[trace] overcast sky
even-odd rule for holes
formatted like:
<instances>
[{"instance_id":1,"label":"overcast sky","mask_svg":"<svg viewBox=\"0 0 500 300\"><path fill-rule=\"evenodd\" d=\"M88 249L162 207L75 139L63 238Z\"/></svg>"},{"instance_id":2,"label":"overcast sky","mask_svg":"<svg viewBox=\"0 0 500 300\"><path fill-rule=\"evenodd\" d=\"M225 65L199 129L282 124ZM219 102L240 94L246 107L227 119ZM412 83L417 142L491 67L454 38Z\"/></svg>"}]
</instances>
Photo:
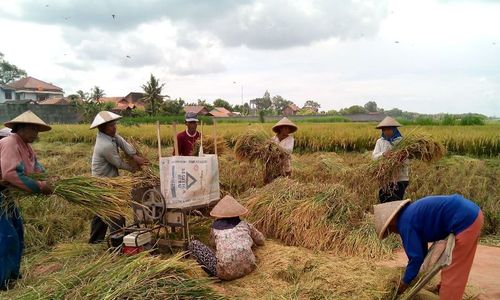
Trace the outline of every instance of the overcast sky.
<instances>
[{"instance_id":1,"label":"overcast sky","mask_svg":"<svg viewBox=\"0 0 500 300\"><path fill-rule=\"evenodd\" d=\"M240 105L242 89L244 102L259 97L268 89L272 96L279 95L301 105L307 100L318 100L322 110L336 109L372 101L386 109L397 108L425 113L457 113L476 112L500 117L500 1L494 0L308 0L84 0L0 0L0 50L7 60L26 70L30 75L62 87L68 95L80 89L87 91L95 84L104 89L107 96L123 96L132 91L139 91L152 73L166 83L165 94L192 102L199 98L211 101L219 97Z\"/></svg>"}]
</instances>

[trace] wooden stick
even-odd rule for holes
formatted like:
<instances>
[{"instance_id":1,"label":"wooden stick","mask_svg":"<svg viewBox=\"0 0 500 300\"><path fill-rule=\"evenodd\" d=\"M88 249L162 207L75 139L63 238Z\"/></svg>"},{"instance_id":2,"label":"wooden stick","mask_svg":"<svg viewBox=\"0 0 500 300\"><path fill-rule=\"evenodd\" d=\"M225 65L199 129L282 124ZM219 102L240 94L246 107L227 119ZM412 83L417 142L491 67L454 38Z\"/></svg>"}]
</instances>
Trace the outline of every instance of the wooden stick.
<instances>
[{"instance_id":1,"label":"wooden stick","mask_svg":"<svg viewBox=\"0 0 500 300\"><path fill-rule=\"evenodd\" d=\"M172 125L173 134L174 150L174 156L179 156L179 150L177 136L176 123L175 121Z\"/></svg>"},{"instance_id":2,"label":"wooden stick","mask_svg":"<svg viewBox=\"0 0 500 300\"><path fill-rule=\"evenodd\" d=\"M213 131L214 135L214 153L217 157L218 154L217 143L217 134L216 121L217 120L213 119L214 133Z\"/></svg>"},{"instance_id":3,"label":"wooden stick","mask_svg":"<svg viewBox=\"0 0 500 300\"><path fill-rule=\"evenodd\" d=\"M160 128L160 124L158 120L157 123L157 138L158 148L158 152L159 160L160 160L162 156L161 141Z\"/></svg>"},{"instance_id":4,"label":"wooden stick","mask_svg":"<svg viewBox=\"0 0 500 300\"><path fill-rule=\"evenodd\" d=\"M202 154L204 154L203 149L203 142L204 128L204 124L202 120L201 122L201 126L200 143L200 149L198 155L201 153Z\"/></svg>"}]
</instances>

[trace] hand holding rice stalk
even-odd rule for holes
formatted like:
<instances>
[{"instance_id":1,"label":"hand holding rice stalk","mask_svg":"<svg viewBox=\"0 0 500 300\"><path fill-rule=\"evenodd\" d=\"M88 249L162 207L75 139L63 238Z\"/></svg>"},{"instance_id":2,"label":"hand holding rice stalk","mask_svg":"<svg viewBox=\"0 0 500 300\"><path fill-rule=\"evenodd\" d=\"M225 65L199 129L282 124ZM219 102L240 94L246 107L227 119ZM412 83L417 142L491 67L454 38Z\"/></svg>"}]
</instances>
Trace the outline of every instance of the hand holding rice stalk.
<instances>
[{"instance_id":1,"label":"hand holding rice stalk","mask_svg":"<svg viewBox=\"0 0 500 300\"><path fill-rule=\"evenodd\" d=\"M257 161L261 163L265 166L265 178L273 179L282 175L285 161L291 156L278 145L271 140L270 136L261 131L254 131L252 132L248 132L243 134L237 139L234 150L238 159L253 162Z\"/></svg>"},{"instance_id":2,"label":"hand holding rice stalk","mask_svg":"<svg viewBox=\"0 0 500 300\"><path fill-rule=\"evenodd\" d=\"M411 133L395 144L391 152L380 159L373 162L370 167L371 172L378 181L381 187L385 188L397 180L400 170L406 163L406 159L415 159L427 162L434 162L442 158L446 153L446 148L440 143L434 140L430 136L419 134Z\"/></svg>"},{"instance_id":3,"label":"hand holding rice stalk","mask_svg":"<svg viewBox=\"0 0 500 300\"><path fill-rule=\"evenodd\" d=\"M124 160L135 169L139 171L134 174L134 188L151 187L160 185L159 172L159 166L155 163L153 171L153 164L150 163L141 167L137 164L133 158L129 156L122 152L122 159ZM149 159L155 157L155 154L152 154L149 147L143 144L139 141L133 138L128 141L136 150L136 155Z\"/></svg>"}]
</instances>

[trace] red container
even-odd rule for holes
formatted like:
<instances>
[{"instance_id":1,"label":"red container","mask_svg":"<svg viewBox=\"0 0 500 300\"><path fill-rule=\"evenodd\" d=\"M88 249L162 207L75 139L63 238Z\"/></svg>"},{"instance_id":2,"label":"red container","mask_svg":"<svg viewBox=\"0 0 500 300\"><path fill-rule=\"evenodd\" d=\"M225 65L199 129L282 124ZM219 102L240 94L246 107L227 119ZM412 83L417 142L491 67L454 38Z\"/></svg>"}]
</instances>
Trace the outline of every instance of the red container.
<instances>
[{"instance_id":1,"label":"red container","mask_svg":"<svg viewBox=\"0 0 500 300\"><path fill-rule=\"evenodd\" d=\"M144 251L144 247L142 246L137 247L129 246L124 245L122 249L122 253L129 256L137 254L143 251Z\"/></svg>"}]
</instances>

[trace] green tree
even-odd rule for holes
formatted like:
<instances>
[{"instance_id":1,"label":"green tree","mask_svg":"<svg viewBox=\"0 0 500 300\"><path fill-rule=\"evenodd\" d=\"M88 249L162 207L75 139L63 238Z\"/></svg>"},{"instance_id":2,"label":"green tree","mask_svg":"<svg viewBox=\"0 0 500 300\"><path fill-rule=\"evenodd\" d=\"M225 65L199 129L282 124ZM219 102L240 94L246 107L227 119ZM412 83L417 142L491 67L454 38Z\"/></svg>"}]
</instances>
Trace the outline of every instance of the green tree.
<instances>
[{"instance_id":1,"label":"green tree","mask_svg":"<svg viewBox=\"0 0 500 300\"><path fill-rule=\"evenodd\" d=\"M215 108L216 107L223 107L230 111L234 110L230 103L225 100L219 98L219 99L214 100L213 104Z\"/></svg>"},{"instance_id":2,"label":"green tree","mask_svg":"<svg viewBox=\"0 0 500 300\"><path fill-rule=\"evenodd\" d=\"M210 111L214 109L214 106L208 102L206 102L208 101L204 99L202 100L203 99L198 99L196 105L200 106L204 106L208 111Z\"/></svg>"},{"instance_id":3,"label":"green tree","mask_svg":"<svg viewBox=\"0 0 500 300\"><path fill-rule=\"evenodd\" d=\"M250 114L250 107L248 103L244 103L243 105L235 105L233 108L233 109L235 112L239 112L242 114L240 115L246 116Z\"/></svg>"},{"instance_id":4,"label":"green tree","mask_svg":"<svg viewBox=\"0 0 500 300\"><path fill-rule=\"evenodd\" d=\"M293 102L285 99L281 96L279 95L275 95L277 96L272 97L272 106L276 112L277 115L282 114L283 110L289 105L294 103Z\"/></svg>"},{"instance_id":5,"label":"green tree","mask_svg":"<svg viewBox=\"0 0 500 300\"><path fill-rule=\"evenodd\" d=\"M161 108L163 112L164 112L168 115L182 115L183 113L183 109L185 105L185 101L181 98L177 98L179 99L172 100L168 100L164 101Z\"/></svg>"},{"instance_id":6,"label":"green tree","mask_svg":"<svg viewBox=\"0 0 500 300\"><path fill-rule=\"evenodd\" d=\"M150 80L144 85L141 86L144 91L145 95L141 99L146 105L146 110L149 115L157 116L160 111L163 101L163 97L161 94L163 88L165 84L164 83L160 84L158 79L152 74L150 74Z\"/></svg>"},{"instance_id":7,"label":"green tree","mask_svg":"<svg viewBox=\"0 0 500 300\"><path fill-rule=\"evenodd\" d=\"M356 114L361 114L369 112L363 107L358 105L353 105L352 107L346 108L341 109L339 112L341 115Z\"/></svg>"},{"instance_id":8,"label":"green tree","mask_svg":"<svg viewBox=\"0 0 500 300\"><path fill-rule=\"evenodd\" d=\"M378 110L378 109L377 105L375 101L371 101L367 102L364 106L364 108L369 112L377 112Z\"/></svg>"},{"instance_id":9,"label":"green tree","mask_svg":"<svg viewBox=\"0 0 500 300\"><path fill-rule=\"evenodd\" d=\"M10 63L4 59L4 54L0 52L0 84L6 84L21 77L27 76L27 72Z\"/></svg>"},{"instance_id":10,"label":"green tree","mask_svg":"<svg viewBox=\"0 0 500 300\"><path fill-rule=\"evenodd\" d=\"M104 90L99 88L98 86L94 86L91 90L90 94L90 98L89 100L96 102L100 99L105 96L105 94Z\"/></svg>"},{"instance_id":11,"label":"green tree","mask_svg":"<svg viewBox=\"0 0 500 300\"><path fill-rule=\"evenodd\" d=\"M309 111L311 110L317 113L318 112L320 107L321 107L319 103L315 101L311 100L307 100L309 101L306 101L303 107L304 110L308 110Z\"/></svg>"}]
</instances>

